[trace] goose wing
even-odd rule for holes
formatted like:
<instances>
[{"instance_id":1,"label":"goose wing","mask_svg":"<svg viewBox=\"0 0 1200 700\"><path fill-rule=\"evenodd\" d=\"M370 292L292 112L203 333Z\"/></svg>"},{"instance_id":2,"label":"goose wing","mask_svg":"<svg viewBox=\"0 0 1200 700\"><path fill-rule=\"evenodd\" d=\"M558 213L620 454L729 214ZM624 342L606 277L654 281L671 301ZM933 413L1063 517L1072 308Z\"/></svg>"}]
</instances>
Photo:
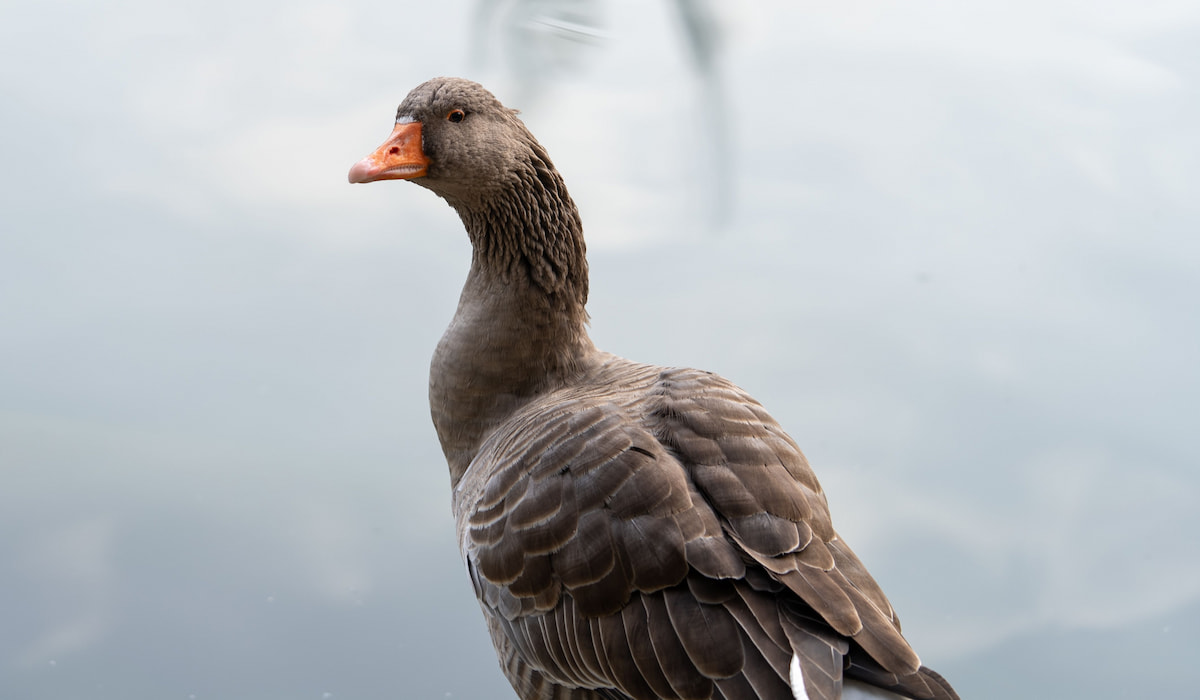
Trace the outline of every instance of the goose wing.
<instances>
[{"instance_id":1,"label":"goose wing","mask_svg":"<svg viewBox=\"0 0 1200 700\"><path fill-rule=\"evenodd\" d=\"M710 373L617 363L589 382L548 394L520 410L485 442L456 493L460 540L471 576L509 678L523 698L589 697L670 698L790 698L797 666L808 698L840 698L847 656L851 675L919 697L952 697L925 680L919 660L904 640L890 603L859 561L833 530L824 494L799 448L757 402L726 380Z\"/></svg>"}]
</instances>

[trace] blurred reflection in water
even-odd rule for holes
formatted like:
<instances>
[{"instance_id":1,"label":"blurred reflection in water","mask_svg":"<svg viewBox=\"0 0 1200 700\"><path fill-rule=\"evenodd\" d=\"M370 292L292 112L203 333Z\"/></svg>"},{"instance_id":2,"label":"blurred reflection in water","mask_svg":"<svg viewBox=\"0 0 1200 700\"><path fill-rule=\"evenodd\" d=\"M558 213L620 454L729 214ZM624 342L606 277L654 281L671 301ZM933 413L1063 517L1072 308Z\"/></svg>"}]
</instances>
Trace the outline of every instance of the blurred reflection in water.
<instances>
[{"instance_id":1,"label":"blurred reflection in water","mask_svg":"<svg viewBox=\"0 0 1200 700\"><path fill-rule=\"evenodd\" d=\"M542 92L552 80L568 76L575 72L585 60L589 50L602 44L605 34L602 28L602 9L596 0L480 0L474 7L471 30L474 65L482 67L498 60L501 67L511 73L520 91L513 96L526 105Z\"/></svg>"},{"instance_id":2,"label":"blurred reflection in water","mask_svg":"<svg viewBox=\"0 0 1200 700\"><path fill-rule=\"evenodd\" d=\"M604 26L605 16L602 0L478 0L473 8L471 24L472 62L476 69L499 68L514 85L506 102L531 106L558 80L568 80L586 68L590 53L602 50L610 32ZM735 193L720 56L724 26L711 0L675 0L670 3L683 40L680 47L697 79L695 114L699 114L702 142L708 150L705 166L696 170L708 215L701 220L717 228L727 223ZM663 43L674 43L675 36L662 37Z\"/></svg>"}]
</instances>

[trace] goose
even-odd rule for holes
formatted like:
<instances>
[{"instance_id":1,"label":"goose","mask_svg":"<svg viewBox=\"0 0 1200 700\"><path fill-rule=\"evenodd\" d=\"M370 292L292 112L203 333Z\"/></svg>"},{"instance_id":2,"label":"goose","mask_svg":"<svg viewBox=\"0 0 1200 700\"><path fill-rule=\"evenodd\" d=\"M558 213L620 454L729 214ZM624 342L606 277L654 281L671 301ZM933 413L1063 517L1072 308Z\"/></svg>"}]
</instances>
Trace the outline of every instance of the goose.
<instances>
[{"instance_id":1,"label":"goose","mask_svg":"<svg viewBox=\"0 0 1200 700\"><path fill-rule=\"evenodd\" d=\"M959 698L948 682L922 663L902 635L896 614L880 587L832 526L827 500L812 469L795 442L757 401L731 382L710 372L637 363L597 349L587 334L588 269L580 215L548 154L518 117L480 84L442 76L415 87L400 104L389 139L348 171L351 184L401 178L430 189L457 212L473 245L470 268L454 315L432 357L429 384L431 414L449 469L458 543L504 674L521 700L833 700L852 697Z\"/></svg>"}]
</instances>

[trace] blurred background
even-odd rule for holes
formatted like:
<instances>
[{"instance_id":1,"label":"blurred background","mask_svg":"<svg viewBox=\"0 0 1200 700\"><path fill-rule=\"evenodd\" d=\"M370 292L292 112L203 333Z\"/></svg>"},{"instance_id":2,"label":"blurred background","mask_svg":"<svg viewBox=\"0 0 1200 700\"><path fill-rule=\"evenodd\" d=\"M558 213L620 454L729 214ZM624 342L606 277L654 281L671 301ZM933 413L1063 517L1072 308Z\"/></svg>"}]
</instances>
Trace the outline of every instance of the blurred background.
<instances>
[{"instance_id":1,"label":"blurred background","mask_svg":"<svg viewBox=\"0 0 1200 700\"><path fill-rule=\"evenodd\" d=\"M888 592L916 649L968 699L1186 697L1200 687L1200 362L1200 5L1194 2L856 2L567 0L455 2L4 2L0 31L0 697L18 699L208 699L509 698L452 536L448 477L426 408L427 361L455 306L470 250L455 213L427 191L404 182L349 187L345 172L390 133L396 103L432 75L471 76L518 109L563 171L584 217L591 259L593 336L600 347L641 361L702 367L728 376L762 401L805 449L828 493L837 526Z\"/></svg>"}]
</instances>

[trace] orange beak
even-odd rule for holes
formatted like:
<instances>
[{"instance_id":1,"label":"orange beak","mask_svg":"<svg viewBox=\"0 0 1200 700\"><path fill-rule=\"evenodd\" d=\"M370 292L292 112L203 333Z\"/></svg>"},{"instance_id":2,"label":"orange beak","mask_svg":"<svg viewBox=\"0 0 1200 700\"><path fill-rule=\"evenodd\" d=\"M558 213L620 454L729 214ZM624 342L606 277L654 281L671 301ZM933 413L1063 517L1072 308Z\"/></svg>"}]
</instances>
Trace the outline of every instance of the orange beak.
<instances>
[{"instance_id":1,"label":"orange beak","mask_svg":"<svg viewBox=\"0 0 1200 700\"><path fill-rule=\"evenodd\" d=\"M354 165L349 171L348 178L350 183L364 183L392 179L410 179L426 175L430 160L422 150L421 122L417 122L397 123L389 138L374 152Z\"/></svg>"}]
</instances>

